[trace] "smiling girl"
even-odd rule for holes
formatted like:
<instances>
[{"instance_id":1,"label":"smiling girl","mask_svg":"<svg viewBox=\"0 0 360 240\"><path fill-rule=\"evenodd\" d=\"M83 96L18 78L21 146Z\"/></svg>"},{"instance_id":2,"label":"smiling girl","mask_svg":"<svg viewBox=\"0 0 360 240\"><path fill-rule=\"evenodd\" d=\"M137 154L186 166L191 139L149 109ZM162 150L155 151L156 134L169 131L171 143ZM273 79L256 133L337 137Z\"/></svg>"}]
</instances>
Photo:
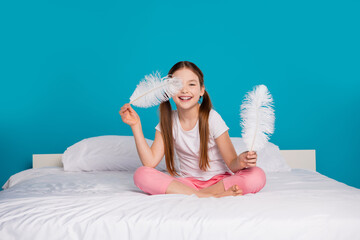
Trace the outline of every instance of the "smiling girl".
<instances>
[{"instance_id":1,"label":"smiling girl","mask_svg":"<svg viewBox=\"0 0 360 240\"><path fill-rule=\"evenodd\" d=\"M264 187L266 180L264 171L256 166L257 156L256 152L244 152L237 155L228 133L229 129L221 117L212 107L209 95L205 89L203 73L195 64L187 61L182 61L175 64L168 73L169 77L176 77L183 80L183 88L173 97L177 110L172 110L169 100L160 104L160 122L156 127L154 143L149 148L142 131L140 117L129 104L125 104L119 112L124 123L130 125L135 139L137 150L143 166L137 169L134 175L134 183L143 191L150 194L194 194L200 197L212 197L235 196L258 192ZM166 164L169 175L155 169L165 154ZM175 164L175 151L177 156L177 168Z\"/></svg>"}]
</instances>

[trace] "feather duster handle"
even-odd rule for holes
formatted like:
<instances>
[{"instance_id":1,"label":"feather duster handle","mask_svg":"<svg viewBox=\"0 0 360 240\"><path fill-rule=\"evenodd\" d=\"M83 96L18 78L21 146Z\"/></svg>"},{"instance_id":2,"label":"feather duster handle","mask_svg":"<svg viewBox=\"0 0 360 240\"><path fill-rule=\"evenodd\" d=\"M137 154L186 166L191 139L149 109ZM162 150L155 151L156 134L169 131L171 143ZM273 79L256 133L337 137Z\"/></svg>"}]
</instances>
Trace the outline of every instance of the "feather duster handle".
<instances>
[{"instance_id":1,"label":"feather duster handle","mask_svg":"<svg viewBox=\"0 0 360 240\"><path fill-rule=\"evenodd\" d=\"M274 131L274 126L275 118L273 106L273 99L270 93L265 85L258 85L252 91L247 94L240 108L241 112L240 117L241 115L242 120L240 124L242 128L242 136L243 140L247 147L248 151L258 151L262 149L268 140L270 136Z\"/></svg>"},{"instance_id":2,"label":"feather duster handle","mask_svg":"<svg viewBox=\"0 0 360 240\"><path fill-rule=\"evenodd\" d=\"M134 106L147 108L160 104L160 103L168 100L182 89L183 85L182 84L182 80L178 78L171 78L167 76L161 78L160 74L158 71L154 74L145 75L145 79L140 82L137 86L135 90L130 98L130 104L133 104Z\"/></svg>"}]
</instances>

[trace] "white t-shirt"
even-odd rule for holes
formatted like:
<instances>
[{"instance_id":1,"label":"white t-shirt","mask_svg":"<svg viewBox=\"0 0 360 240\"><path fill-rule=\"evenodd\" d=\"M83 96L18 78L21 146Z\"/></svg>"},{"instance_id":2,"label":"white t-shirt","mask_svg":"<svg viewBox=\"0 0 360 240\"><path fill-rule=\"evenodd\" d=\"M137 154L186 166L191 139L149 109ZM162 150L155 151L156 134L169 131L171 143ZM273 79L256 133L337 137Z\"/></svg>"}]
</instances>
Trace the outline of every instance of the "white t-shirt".
<instances>
[{"instance_id":1,"label":"white t-shirt","mask_svg":"<svg viewBox=\"0 0 360 240\"><path fill-rule=\"evenodd\" d=\"M172 110L174 145L177 157L175 157L175 164L177 172L183 177L193 177L199 180L205 181L211 179L213 176L227 172L231 172L225 163L216 144L215 139L221 135L229 129L221 117L216 111L212 109L209 115L209 129L210 133L208 145L208 157L210 166L205 172L199 168L200 150L199 120L192 130L186 131L183 129L180 123L177 110ZM155 128L156 130L160 131L160 122Z\"/></svg>"}]
</instances>

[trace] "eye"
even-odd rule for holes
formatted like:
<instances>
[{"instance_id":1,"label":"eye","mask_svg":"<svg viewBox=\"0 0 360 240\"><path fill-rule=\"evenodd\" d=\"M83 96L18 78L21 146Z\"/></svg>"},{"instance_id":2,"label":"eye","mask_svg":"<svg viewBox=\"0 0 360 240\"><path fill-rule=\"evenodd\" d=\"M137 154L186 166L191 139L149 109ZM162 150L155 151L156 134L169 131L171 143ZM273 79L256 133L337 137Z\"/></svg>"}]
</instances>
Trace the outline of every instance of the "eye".
<instances>
[{"instance_id":1,"label":"eye","mask_svg":"<svg viewBox=\"0 0 360 240\"><path fill-rule=\"evenodd\" d=\"M192 83L188 85L192 86L196 86L196 84Z\"/></svg>"}]
</instances>

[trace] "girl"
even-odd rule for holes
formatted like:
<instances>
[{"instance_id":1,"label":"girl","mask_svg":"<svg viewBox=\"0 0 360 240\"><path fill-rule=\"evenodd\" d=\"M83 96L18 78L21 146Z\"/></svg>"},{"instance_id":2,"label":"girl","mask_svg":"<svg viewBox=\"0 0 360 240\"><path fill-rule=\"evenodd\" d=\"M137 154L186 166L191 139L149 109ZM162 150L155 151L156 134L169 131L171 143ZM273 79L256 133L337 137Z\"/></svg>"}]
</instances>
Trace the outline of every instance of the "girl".
<instances>
[{"instance_id":1,"label":"girl","mask_svg":"<svg viewBox=\"0 0 360 240\"><path fill-rule=\"evenodd\" d=\"M258 192L264 187L266 180L264 171L256 166L257 156L256 152L244 152L237 156L236 152L228 134L229 129L219 114L213 109L209 96L205 89L202 71L193 63L186 61L182 61L175 64L169 71L168 76L182 78L184 88L173 97L177 110L172 110L169 100L160 104L160 122L156 127L155 138L151 148L147 144L142 131L141 122L138 115L129 104L125 104L119 112L124 123L130 125L134 136L138 153L143 165L134 172L134 183L143 191L150 194L194 194L200 197L221 197L231 195L235 196ZM164 155L169 175L154 169L159 163ZM179 165L178 172L175 167L174 156L174 149L178 157Z\"/></svg>"}]
</instances>

